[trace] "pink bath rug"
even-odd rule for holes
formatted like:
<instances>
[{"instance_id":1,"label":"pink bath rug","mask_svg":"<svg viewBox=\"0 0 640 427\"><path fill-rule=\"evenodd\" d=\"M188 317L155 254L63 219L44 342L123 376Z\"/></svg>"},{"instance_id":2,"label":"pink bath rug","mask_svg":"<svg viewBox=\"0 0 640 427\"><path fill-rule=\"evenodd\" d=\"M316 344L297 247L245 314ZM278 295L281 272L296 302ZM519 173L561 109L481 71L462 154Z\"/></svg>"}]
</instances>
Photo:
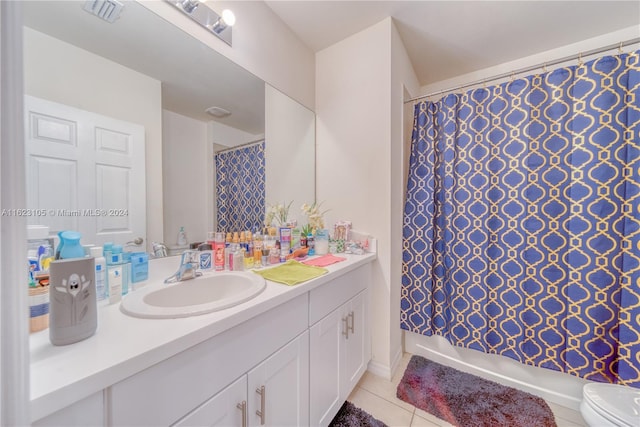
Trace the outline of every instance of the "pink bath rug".
<instances>
[{"instance_id":1,"label":"pink bath rug","mask_svg":"<svg viewBox=\"0 0 640 427\"><path fill-rule=\"evenodd\" d=\"M537 396L442 365L419 356L413 355L397 388L397 397L446 421L455 426L464 427L556 427L554 415L544 400Z\"/></svg>"}]
</instances>

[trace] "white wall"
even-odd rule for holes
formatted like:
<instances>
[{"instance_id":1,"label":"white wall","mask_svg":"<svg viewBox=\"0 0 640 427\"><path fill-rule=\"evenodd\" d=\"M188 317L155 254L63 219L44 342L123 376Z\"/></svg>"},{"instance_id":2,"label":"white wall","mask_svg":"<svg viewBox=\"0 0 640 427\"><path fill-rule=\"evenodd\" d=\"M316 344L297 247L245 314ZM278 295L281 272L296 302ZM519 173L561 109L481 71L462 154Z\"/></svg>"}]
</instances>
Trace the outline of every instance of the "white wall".
<instances>
[{"instance_id":1,"label":"white wall","mask_svg":"<svg viewBox=\"0 0 640 427\"><path fill-rule=\"evenodd\" d=\"M264 138L264 134L251 134L215 121L210 121L208 124L210 137L213 144L221 145L220 149L224 149L239 145L261 140Z\"/></svg>"},{"instance_id":2,"label":"white wall","mask_svg":"<svg viewBox=\"0 0 640 427\"><path fill-rule=\"evenodd\" d=\"M24 26L24 77L26 94L145 126L145 138L147 213L147 243L154 241L163 241L162 138L161 82L96 55Z\"/></svg>"},{"instance_id":3,"label":"white wall","mask_svg":"<svg viewBox=\"0 0 640 427\"><path fill-rule=\"evenodd\" d=\"M263 1L206 1L207 5L218 13L227 8L232 10L236 17L236 23L233 28L233 46L229 46L198 25L171 5L163 1L142 1L141 4L217 51L282 92L290 96L313 110L315 100L314 71L314 53L299 40L293 33L272 11Z\"/></svg>"},{"instance_id":4,"label":"white wall","mask_svg":"<svg viewBox=\"0 0 640 427\"><path fill-rule=\"evenodd\" d=\"M404 102L417 94L419 89L419 83L404 45L395 26L392 26L391 39L391 133L390 157L391 161L391 183L390 206L391 211L390 236L391 253L390 260L390 326L391 375L395 370L402 354L402 331L400 327L400 307L402 264L402 238L403 216L406 187L406 167L410 146L407 142L411 137L413 117L412 109L407 110L407 106Z\"/></svg>"},{"instance_id":5,"label":"white wall","mask_svg":"<svg viewBox=\"0 0 640 427\"><path fill-rule=\"evenodd\" d=\"M373 330L371 370L380 375L390 377L401 351L401 334L399 328L399 308L392 305L399 305L400 257L399 247L401 236L398 231L401 223L402 147L402 120L404 86L417 90L417 81L391 18L387 19L316 54L316 104L317 124L316 145L317 167L317 199L332 209L327 215L329 225L340 219L352 220L354 229L367 232L378 238L378 256L373 269L372 321Z\"/></svg>"},{"instance_id":6,"label":"white wall","mask_svg":"<svg viewBox=\"0 0 640 427\"><path fill-rule=\"evenodd\" d=\"M546 51L538 54L525 57L463 75L457 76L421 87L420 94L424 95L466 84L489 78L516 70L571 56L583 52L611 45L616 45L621 41L630 40L639 37L640 31L637 26L627 28ZM622 48L627 52L640 48L638 44ZM540 69L524 73L528 75L543 72L541 67ZM610 52L614 55L617 51L617 47ZM495 81L487 84L497 84L501 81ZM559 66L549 67L549 71ZM601 53L596 56L602 56L607 53ZM575 64L578 61L571 61ZM585 61L589 59L585 57ZM510 79L506 78L502 81Z\"/></svg>"},{"instance_id":7,"label":"white wall","mask_svg":"<svg viewBox=\"0 0 640 427\"><path fill-rule=\"evenodd\" d=\"M164 211L164 226L165 244L170 245L175 245L180 227L184 225L189 243L205 241L209 230L208 213L212 211L209 205L213 176L209 174L209 147L207 123L203 122L168 111L163 109L163 143L162 147L163 165Z\"/></svg>"},{"instance_id":8,"label":"white wall","mask_svg":"<svg viewBox=\"0 0 640 427\"><path fill-rule=\"evenodd\" d=\"M265 85L265 156L266 160L265 175L265 195L267 204L292 203L290 213L290 219L296 218L301 226L307 222L303 217L299 207L304 203L313 203L315 199L315 116L313 112L269 85Z\"/></svg>"}]
</instances>

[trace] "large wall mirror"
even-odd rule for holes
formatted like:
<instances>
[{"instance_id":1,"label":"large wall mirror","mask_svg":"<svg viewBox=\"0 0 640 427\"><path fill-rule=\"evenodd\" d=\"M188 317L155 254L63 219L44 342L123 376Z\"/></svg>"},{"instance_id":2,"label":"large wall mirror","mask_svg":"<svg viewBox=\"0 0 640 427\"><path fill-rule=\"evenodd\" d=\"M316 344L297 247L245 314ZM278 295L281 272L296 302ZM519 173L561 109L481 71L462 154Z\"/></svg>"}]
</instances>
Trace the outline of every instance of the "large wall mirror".
<instances>
[{"instance_id":1,"label":"large wall mirror","mask_svg":"<svg viewBox=\"0 0 640 427\"><path fill-rule=\"evenodd\" d=\"M294 207L315 200L315 114L135 1L126 1L121 16L111 24L83 10L84 1L31 1L24 4L24 56L28 207L38 209L38 214L28 219L29 223L49 225L51 234L64 229L82 230L88 236L84 243L102 244L106 241L125 243L143 235L148 250L153 240L174 246L179 228L184 227L190 242L206 240L207 232L217 230L219 221L217 196L238 190L216 186L216 151L227 153L262 145L264 160L264 185L261 202L241 198L223 209L249 209L263 214L266 203L292 202ZM254 186L256 169L251 163L253 156L240 160L240 177Z\"/></svg>"}]
</instances>

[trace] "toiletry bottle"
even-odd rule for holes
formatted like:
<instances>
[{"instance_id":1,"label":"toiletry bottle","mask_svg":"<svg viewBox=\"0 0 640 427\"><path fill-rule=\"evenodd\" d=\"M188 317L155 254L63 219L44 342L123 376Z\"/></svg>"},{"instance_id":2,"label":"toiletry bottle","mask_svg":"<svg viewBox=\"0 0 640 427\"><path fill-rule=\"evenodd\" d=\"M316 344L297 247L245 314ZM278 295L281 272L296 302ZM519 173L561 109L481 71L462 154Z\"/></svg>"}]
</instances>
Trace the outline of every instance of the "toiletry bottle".
<instances>
[{"instance_id":1,"label":"toiletry bottle","mask_svg":"<svg viewBox=\"0 0 640 427\"><path fill-rule=\"evenodd\" d=\"M86 255L84 249L80 243L81 235L79 232L73 231L64 231L58 235L61 237L62 247L60 251L60 259L82 258Z\"/></svg>"},{"instance_id":2,"label":"toiletry bottle","mask_svg":"<svg viewBox=\"0 0 640 427\"><path fill-rule=\"evenodd\" d=\"M254 256L254 245L252 233L249 231L247 231L246 234L247 242L246 246L246 251L250 253L251 255L252 260Z\"/></svg>"},{"instance_id":3,"label":"toiletry bottle","mask_svg":"<svg viewBox=\"0 0 640 427\"><path fill-rule=\"evenodd\" d=\"M148 265L149 255L144 252L137 252L131 254L131 271L130 282L135 283L143 281L148 279Z\"/></svg>"},{"instance_id":4,"label":"toiletry bottle","mask_svg":"<svg viewBox=\"0 0 640 427\"><path fill-rule=\"evenodd\" d=\"M186 246L188 243L186 232L183 226L181 226L177 236L177 242L176 242L178 246Z\"/></svg>"},{"instance_id":5,"label":"toiletry bottle","mask_svg":"<svg viewBox=\"0 0 640 427\"><path fill-rule=\"evenodd\" d=\"M259 268L260 267L262 266L262 255L263 243L261 234L257 231L254 235L253 243L254 257L254 261L255 267Z\"/></svg>"},{"instance_id":6,"label":"toiletry bottle","mask_svg":"<svg viewBox=\"0 0 640 427\"><path fill-rule=\"evenodd\" d=\"M111 255L106 261L107 265L107 282L109 291L109 303L115 303L121 300L122 296L128 292L129 283L126 268L126 266L123 261L122 246L120 245L113 245Z\"/></svg>"},{"instance_id":7,"label":"toiletry bottle","mask_svg":"<svg viewBox=\"0 0 640 427\"><path fill-rule=\"evenodd\" d=\"M301 245L301 233L300 229L296 227L296 228L292 229L291 234L291 250L294 251L302 246Z\"/></svg>"},{"instance_id":8,"label":"toiletry bottle","mask_svg":"<svg viewBox=\"0 0 640 427\"><path fill-rule=\"evenodd\" d=\"M95 279L96 297L98 301L105 299L107 297L105 285L106 285L106 261L103 255L103 248L95 246L91 248L91 254L94 258L95 270Z\"/></svg>"},{"instance_id":9,"label":"toiletry bottle","mask_svg":"<svg viewBox=\"0 0 640 427\"><path fill-rule=\"evenodd\" d=\"M233 270L236 271L243 271L244 269L244 255L245 251L243 247L239 246L237 246L236 250L234 253L233 266Z\"/></svg>"},{"instance_id":10,"label":"toiletry bottle","mask_svg":"<svg viewBox=\"0 0 640 427\"><path fill-rule=\"evenodd\" d=\"M316 255L326 255L329 251L329 231L326 229L317 229L316 233L314 250Z\"/></svg>"},{"instance_id":11,"label":"toiletry bottle","mask_svg":"<svg viewBox=\"0 0 640 427\"><path fill-rule=\"evenodd\" d=\"M64 241L62 237L62 235L63 231L60 231L57 233L58 237L58 245L56 249L54 257L55 259L56 260L60 259L60 253L62 249Z\"/></svg>"},{"instance_id":12,"label":"toiletry bottle","mask_svg":"<svg viewBox=\"0 0 640 427\"><path fill-rule=\"evenodd\" d=\"M225 264L225 249L224 234L221 232L216 232L214 238L214 243L213 248L215 260L214 261L215 271L220 271L224 270Z\"/></svg>"},{"instance_id":13,"label":"toiletry bottle","mask_svg":"<svg viewBox=\"0 0 640 427\"><path fill-rule=\"evenodd\" d=\"M103 246L103 255L105 258L105 260L110 258L112 250L113 244L112 242L105 242Z\"/></svg>"},{"instance_id":14,"label":"toiletry bottle","mask_svg":"<svg viewBox=\"0 0 640 427\"><path fill-rule=\"evenodd\" d=\"M272 264L278 264L280 261L280 242L276 241L274 247L270 249L269 256L269 263Z\"/></svg>"},{"instance_id":15,"label":"toiletry bottle","mask_svg":"<svg viewBox=\"0 0 640 427\"><path fill-rule=\"evenodd\" d=\"M209 243L203 243L198 246L198 266L199 270L204 272L213 271L215 262L214 257L214 251Z\"/></svg>"},{"instance_id":16,"label":"toiletry bottle","mask_svg":"<svg viewBox=\"0 0 640 427\"><path fill-rule=\"evenodd\" d=\"M315 254L315 242L314 237L312 233L309 233L307 236L307 245L309 249L308 254L310 256L316 255Z\"/></svg>"},{"instance_id":17,"label":"toiletry bottle","mask_svg":"<svg viewBox=\"0 0 640 427\"><path fill-rule=\"evenodd\" d=\"M253 251L244 251L244 270L249 270L253 268L254 268L254 256Z\"/></svg>"},{"instance_id":18,"label":"toiletry bottle","mask_svg":"<svg viewBox=\"0 0 640 427\"><path fill-rule=\"evenodd\" d=\"M124 251L122 254L123 263L124 277L126 277L126 287L123 281L123 291L122 296L126 295L130 290L134 290L132 281L131 280L132 274L132 270L131 257L132 253L129 251Z\"/></svg>"}]
</instances>

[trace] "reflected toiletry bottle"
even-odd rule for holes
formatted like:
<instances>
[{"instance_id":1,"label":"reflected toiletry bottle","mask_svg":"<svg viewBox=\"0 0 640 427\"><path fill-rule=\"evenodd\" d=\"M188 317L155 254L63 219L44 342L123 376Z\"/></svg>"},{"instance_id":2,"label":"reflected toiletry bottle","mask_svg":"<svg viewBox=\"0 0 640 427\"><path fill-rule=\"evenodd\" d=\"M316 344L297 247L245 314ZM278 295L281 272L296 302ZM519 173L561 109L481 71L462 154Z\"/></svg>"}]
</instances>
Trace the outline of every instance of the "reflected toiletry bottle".
<instances>
[{"instance_id":1,"label":"reflected toiletry bottle","mask_svg":"<svg viewBox=\"0 0 640 427\"><path fill-rule=\"evenodd\" d=\"M183 226L181 226L177 236L177 242L176 240L177 245L182 246L186 246L188 243L186 232Z\"/></svg>"},{"instance_id":2,"label":"reflected toiletry bottle","mask_svg":"<svg viewBox=\"0 0 640 427\"><path fill-rule=\"evenodd\" d=\"M106 260L103 255L103 247L91 247L91 254L94 258L95 270L95 277L96 297L98 301L105 299L107 297L105 283L106 285Z\"/></svg>"},{"instance_id":3,"label":"reflected toiletry bottle","mask_svg":"<svg viewBox=\"0 0 640 427\"><path fill-rule=\"evenodd\" d=\"M220 232L216 232L214 237L214 241L213 248L215 260L214 259L215 271L220 271L224 270L225 266L225 249L224 234Z\"/></svg>"}]
</instances>

